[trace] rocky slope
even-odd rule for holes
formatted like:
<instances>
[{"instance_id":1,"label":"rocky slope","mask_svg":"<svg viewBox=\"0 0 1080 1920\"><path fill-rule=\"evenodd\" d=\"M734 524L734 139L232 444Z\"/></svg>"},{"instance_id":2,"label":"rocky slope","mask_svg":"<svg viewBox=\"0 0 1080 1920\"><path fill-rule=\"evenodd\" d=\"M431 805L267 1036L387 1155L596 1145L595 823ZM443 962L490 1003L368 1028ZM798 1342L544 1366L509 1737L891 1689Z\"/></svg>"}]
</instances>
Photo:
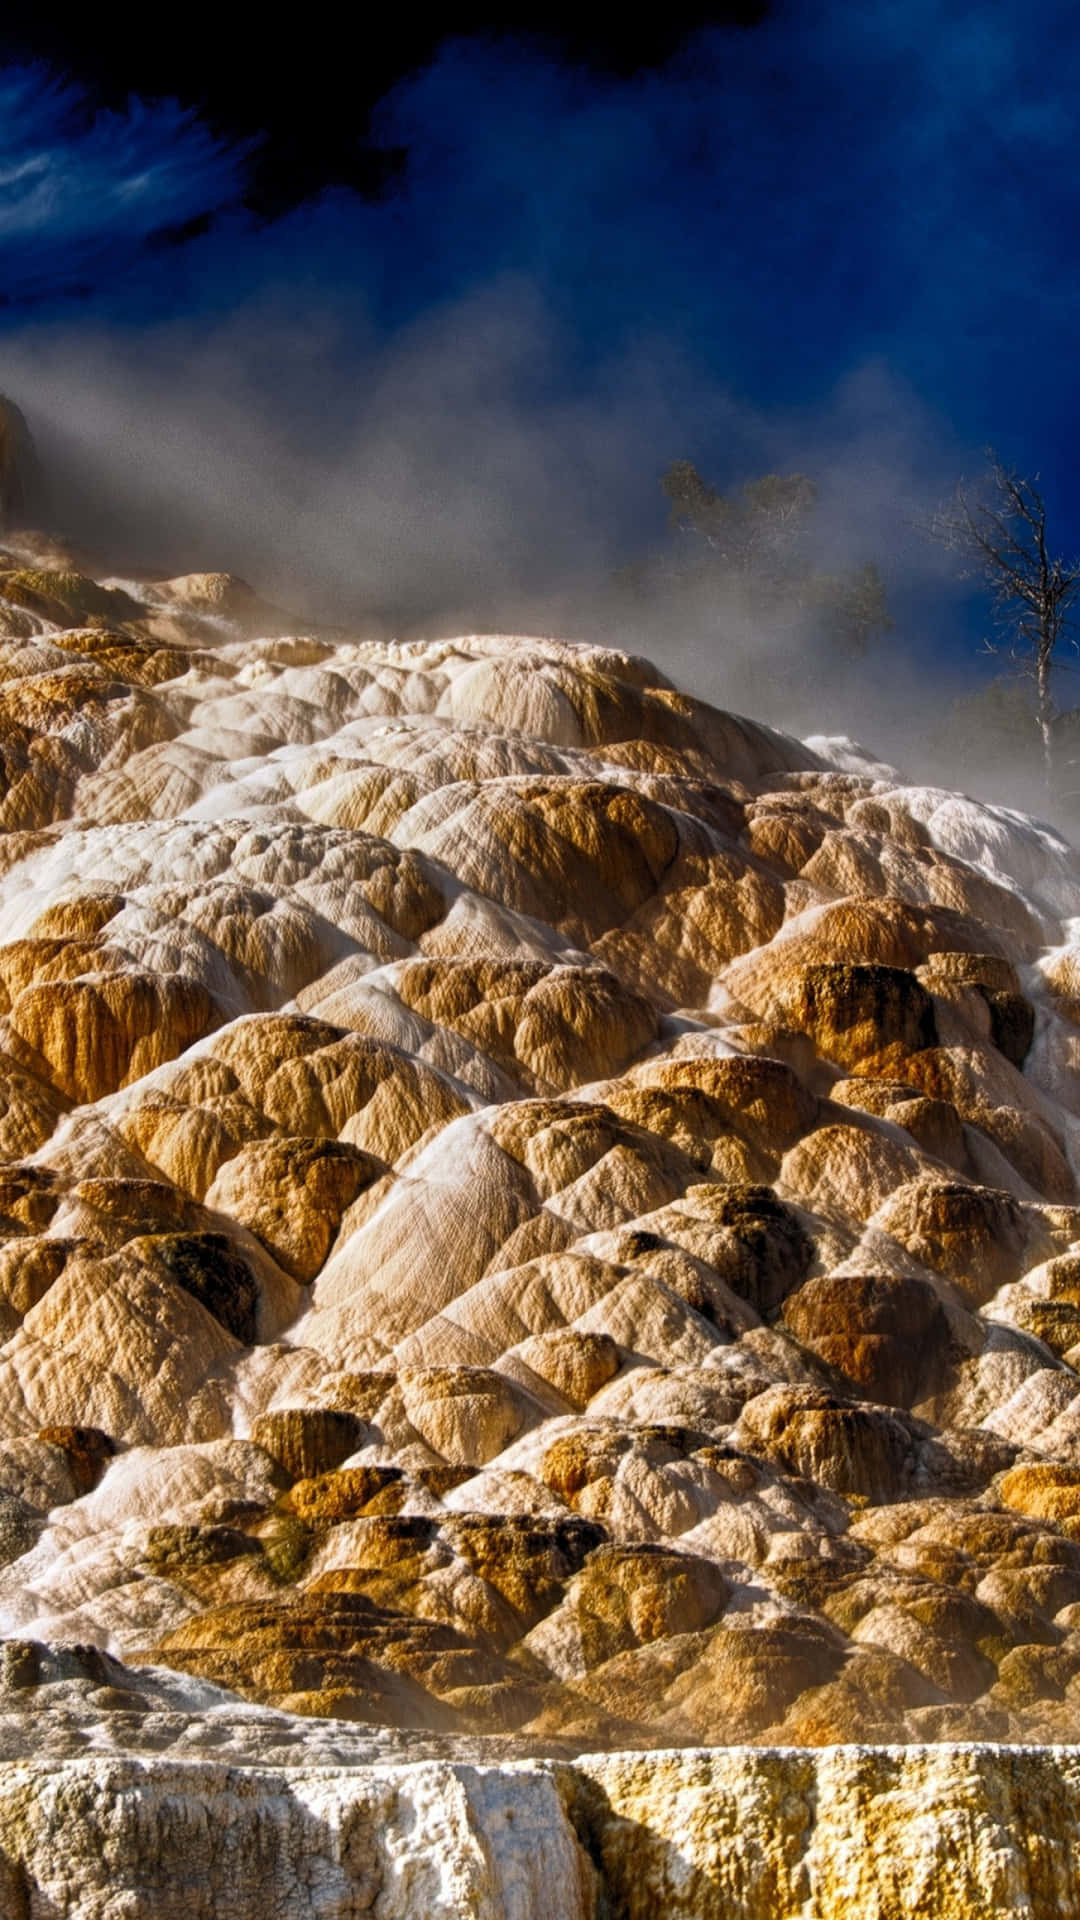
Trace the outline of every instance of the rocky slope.
<instances>
[{"instance_id":1,"label":"rocky slope","mask_svg":"<svg viewBox=\"0 0 1080 1920\"><path fill-rule=\"evenodd\" d=\"M87 1795L128 1791L104 1766L143 1766L137 1726L156 1711L133 1668L221 1688L268 1740L297 1713L388 1730L371 1764L461 1766L466 1740L528 1761L530 1791L582 1807L569 1757L589 1750L911 1744L897 1779L938 1778L923 1742L1063 1742L1080 1726L1080 859L1049 827L942 792L911 788L841 743L801 744L676 692L649 663L598 647L488 635L398 647L302 633L227 575L149 583L90 579L50 542L11 534L0 558L0 1608L23 1728L46 1702L40 1642L95 1645L126 1663L55 1736L51 1766L81 1768ZM725 1779L725 1758L588 1762L589 1780ZM125 1730L109 1761L94 1754L117 1691ZM841 1761L785 1761L812 1783Z\"/></svg>"}]
</instances>

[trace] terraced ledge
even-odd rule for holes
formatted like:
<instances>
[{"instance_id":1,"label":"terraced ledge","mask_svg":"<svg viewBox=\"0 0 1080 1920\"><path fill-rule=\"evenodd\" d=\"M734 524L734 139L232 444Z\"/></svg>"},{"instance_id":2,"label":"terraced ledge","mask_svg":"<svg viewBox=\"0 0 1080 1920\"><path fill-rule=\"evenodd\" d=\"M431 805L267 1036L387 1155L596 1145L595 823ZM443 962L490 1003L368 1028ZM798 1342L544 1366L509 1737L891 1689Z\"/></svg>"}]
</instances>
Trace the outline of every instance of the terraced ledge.
<instances>
[{"instance_id":1,"label":"terraced ledge","mask_svg":"<svg viewBox=\"0 0 1080 1920\"><path fill-rule=\"evenodd\" d=\"M235 1766L202 1757L113 1755L8 1763L0 1768L0 1912L18 1920L360 1920L657 1920L834 1920L857 1913L861 1920L1065 1920L1080 1913L1080 1867L1074 1839L1080 1808L1080 1748L940 1744L908 1747L730 1748L582 1756L573 1762L523 1760L494 1767L442 1760L358 1766Z\"/></svg>"},{"instance_id":2,"label":"terraced ledge","mask_svg":"<svg viewBox=\"0 0 1080 1920\"><path fill-rule=\"evenodd\" d=\"M98 581L45 535L0 554L0 1920L679 1920L933 1920L1080 1915L1075 1849L1080 1739L1080 852L1047 825L961 795L916 786L840 741L799 742L680 693L649 663L612 648L495 633L398 644L294 630L231 575Z\"/></svg>"}]
</instances>

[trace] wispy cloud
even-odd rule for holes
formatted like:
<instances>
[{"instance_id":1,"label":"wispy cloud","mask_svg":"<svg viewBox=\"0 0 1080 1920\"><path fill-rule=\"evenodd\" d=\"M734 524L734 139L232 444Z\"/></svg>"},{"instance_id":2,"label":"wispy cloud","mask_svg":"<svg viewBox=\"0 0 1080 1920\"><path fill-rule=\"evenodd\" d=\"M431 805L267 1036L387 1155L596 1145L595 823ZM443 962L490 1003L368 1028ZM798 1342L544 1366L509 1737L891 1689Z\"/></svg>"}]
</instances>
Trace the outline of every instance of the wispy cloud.
<instances>
[{"instance_id":1,"label":"wispy cloud","mask_svg":"<svg viewBox=\"0 0 1080 1920\"><path fill-rule=\"evenodd\" d=\"M7 302L38 301L86 284L95 289L131 265L148 240L208 213L236 197L244 155L216 138L194 114L168 99L151 103L132 98L124 112L91 111L79 90L34 65L0 70L0 293Z\"/></svg>"}]
</instances>

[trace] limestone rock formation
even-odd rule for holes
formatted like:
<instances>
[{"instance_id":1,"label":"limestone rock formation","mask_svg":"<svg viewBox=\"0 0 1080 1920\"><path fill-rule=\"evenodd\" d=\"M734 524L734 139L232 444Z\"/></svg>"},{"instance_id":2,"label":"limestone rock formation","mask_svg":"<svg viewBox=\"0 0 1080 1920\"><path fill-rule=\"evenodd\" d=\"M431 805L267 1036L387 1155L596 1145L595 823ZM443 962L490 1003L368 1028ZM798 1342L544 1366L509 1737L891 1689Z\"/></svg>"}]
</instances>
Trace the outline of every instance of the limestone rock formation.
<instances>
[{"instance_id":1,"label":"limestone rock formation","mask_svg":"<svg viewBox=\"0 0 1080 1920\"><path fill-rule=\"evenodd\" d=\"M1048 1920L1080 1912L1080 1887L1073 1835L1080 1812L1080 1749L967 1745L808 1748L724 1747L687 1751L506 1755L494 1765L491 1744L434 1734L403 1736L346 1722L240 1709L228 1694L157 1671L135 1673L91 1647L57 1650L26 1641L7 1644L0 1673L0 1912L15 1917L64 1914L66 1920L111 1920L119 1912L170 1920L356 1920L656 1920L831 1920L849 1914L995 1920L1004 1912Z\"/></svg>"},{"instance_id":2,"label":"limestone rock formation","mask_svg":"<svg viewBox=\"0 0 1080 1920\"><path fill-rule=\"evenodd\" d=\"M0 534L24 520L30 510L38 481L36 453L28 426L20 408L0 393Z\"/></svg>"},{"instance_id":3,"label":"limestone rock formation","mask_svg":"<svg viewBox=\"0 0 1080 1920\"><path fill-rule=\"evenodd\" d=\"M123 1662L61 1716L53 1758L1 1788L0 1849L26 1913L112 1914L88 1869L110 1796L124 1798L144 1686L181 1688L190 1727L221 1700L301 1756L289 1789L265 1788L272 1845L259 1911L319 1884L324 1914L410 1911L540 1914L524 1841L504 1833L495 1774L315 1783L303 1770L331 1720L348 1752L531 1757L520 1813L564 1852L567 1914L659 1912L908 1912L883 1863L911 1794L938 1793L1017 1827L1003 1850L977 1836L926 1866L924 1911L989 1913L987 1885L1027 1912L1080 1912L1066 1867L1043 1855L1017 1773L927 1742L1063 1743L1080 1733L1080 857L1048 827L957 795L905 786L681 694L649 663L605 647L492 634L401 645L291 632L241 582L216 574L145 583L93 578L10 529L0 565L0 1625L28 1700L54 1686L40 1641ZM776 1805L767 1907L716 1838L754 1826L721 1745L761 1752L742 1764ZM404 1835L437 1802L453 1867L429 1887ZM164 1760L146 1790L178 1835L194 1820L191 1782ZM1075 1763L1030 1761L1030 1794L1072 1807ZM72 1854L51 1879L43 1850L53 1794L72 1807ZM122 1694L125 1734L98 1761L94 1714ZM209 1839L198 1897L209 1915L229 1859ZM813 1796L861 1837L856 1855L805 1812ZM715 1822L674 1832L672 1807L701 1792ZM893 1758L818 1759L809 1749L887 1744ZM561 1774L576 1751L623 1752Z\"/></svg>"}]
</instances>

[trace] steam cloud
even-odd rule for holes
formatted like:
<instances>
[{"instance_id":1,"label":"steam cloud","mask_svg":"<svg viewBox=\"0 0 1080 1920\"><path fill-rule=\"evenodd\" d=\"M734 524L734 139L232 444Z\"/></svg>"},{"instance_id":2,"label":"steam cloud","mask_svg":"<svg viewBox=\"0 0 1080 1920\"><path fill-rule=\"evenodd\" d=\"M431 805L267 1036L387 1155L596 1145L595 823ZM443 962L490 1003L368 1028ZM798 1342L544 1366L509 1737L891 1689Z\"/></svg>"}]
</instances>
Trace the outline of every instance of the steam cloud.
<instances>
[{"instance_id":1,"label":"steam cloud","mask_svg":"<svg viewBox=\"0 0 1080 1920\"><path fill-rule=\"evenodd\" d=\"M1048 99L1008 17L980 36L881 7L840 9L824 30L799 6L752 35L704 35L660 73L603 81L517 42L453 42L383 103L375 138L410 152L405 182L380 202L334 191L265 226L237 201L243 160L169 102L87 122L74 95L30 72L0 74L0 261L10 298L0 342L0 383L27 411L54 482L54 517L121 572L227 567L296 609L364 631L401 632L492 626L599 635L639 649L710 698L804 730L853 732L915 770L954 775L930 743L941 702L981 673L945 563L910 528L989 436L958 374L951 414L926 376L927 332L969 332L997 297L1014 226L1026 252L1054 244L1051 213L1001 205L996 239L972 212L987 164L958 150L958 137L993 119L1001 142L1058 153L1067 59ZM820 485L823 566L878 560L899 625L869 673L843 672L748 624L737 605L681 604L676 625L640 608L614 581L619 568L665 538L658 475L676 456L693 457L722 486L767 470L809 471ZM203 214L210 230L175 246L145 245ZM903 154L904 191L888 183ZM86 296L60 299L75 275ZM1002 766L987 772L1002 798Z\"/></svg>"}]
</instances>

